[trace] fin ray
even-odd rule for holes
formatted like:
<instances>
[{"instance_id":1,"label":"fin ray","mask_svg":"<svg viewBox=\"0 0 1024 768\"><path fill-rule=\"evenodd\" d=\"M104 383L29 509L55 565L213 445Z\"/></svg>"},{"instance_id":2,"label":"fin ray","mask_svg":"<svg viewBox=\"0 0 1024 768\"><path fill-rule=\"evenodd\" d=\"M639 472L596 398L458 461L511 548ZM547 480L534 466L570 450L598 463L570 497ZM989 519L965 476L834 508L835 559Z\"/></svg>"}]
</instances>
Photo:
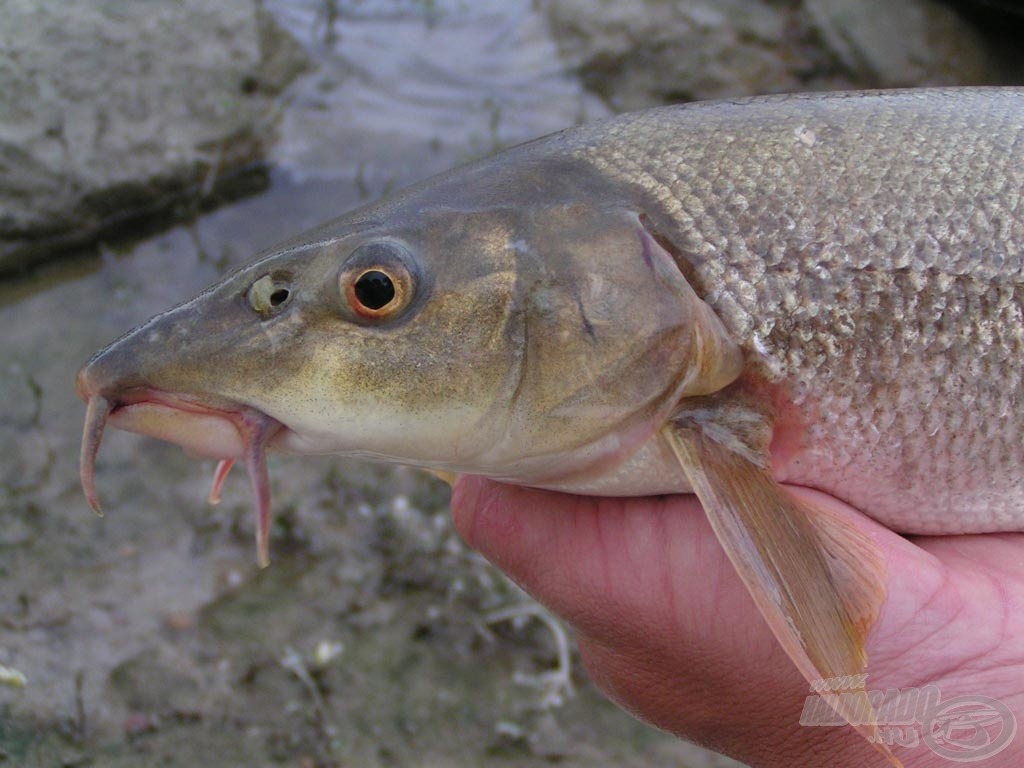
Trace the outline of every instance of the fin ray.
<instances>
[{"instance_id":1,"label":"fin ray","mask_svg":"<svg viewBox=\"0 0 1024 768\"><path fill-rule=\"evenodd\" d=\"M877 616L885 596L885 570L881 556L871 541L851 524L788 493L766 470L767 462L755 463L709 438L699 426L676 421L667 425L663 431L703 506L716 535L779 642L810 684L824 680L862 681L867 659L864 647L868 630ZM897 766L898 761L884 745L877 743L877 724L863 684L841 690L846 695L828 697L838 712Z\"/></svg>"}]
</instances>

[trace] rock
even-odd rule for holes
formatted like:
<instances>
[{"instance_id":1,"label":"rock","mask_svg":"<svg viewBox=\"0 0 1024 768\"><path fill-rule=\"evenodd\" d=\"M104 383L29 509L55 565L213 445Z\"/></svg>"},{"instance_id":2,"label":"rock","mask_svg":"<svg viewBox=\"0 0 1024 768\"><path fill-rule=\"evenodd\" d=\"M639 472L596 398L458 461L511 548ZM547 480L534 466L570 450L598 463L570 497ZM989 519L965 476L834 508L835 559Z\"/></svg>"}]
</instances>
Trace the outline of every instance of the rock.
<instances>
[{"instance_id":1,"label":"rock","mask_svg":"<svg viewBox=\"0 0 1024 768\"><path fill-rule=\"evenodd\" d=\"M804 0L804 10L813 28L819 32L826 47L851 77L875 87L923 85L956 85L979 84L998 80L998 75L986 52L986 43L972 27L966 24L953 9L934 0L915 0L894 4L886 0Z\"/></svg>"},{"instance_id":2,"label":"rock","mask_svg":"<svg viewBox=\"0 0 1024 768\"><path fill-rule=\"evenodd\" d=\"M744 0L697 0L693 2L667 2L655 0L546 0L549 19L562 55L578 68L586 83L617 109L630 110L664 102L716 97L768 90L786 89L796 82L779 50L779 42L786 34L786 12L767 3Z\"/></svg>"},{"instance_id":3,"label":"rock","mask_svg":"<svg viewBox=\"0 0 1024 768\"><path fill-rule=\"evenodd\" d=\"M0 415L0 443L8 448L5 460L0 466L0 500L8 504L10 494L17 494L39 487L44 484L52 468L53 456L39 423L42 406L42 389L19 364L12 362L0 370L0 402L5 403ZM0 544L13 544L19 533L0 534ZM20 528L15 524L15 532Z\"/></svg>"},{"instance_id":4,"label":"rock","mask_svg":"<svg viewBox=\"0 0 1024 768\"><path fill-rule=\"evenodd\" d=\"M126 223L223 195L242 169L251 168L260 158L273 129L271 99L307 65L303 50L252 0L149 2L142 0L2 0L0 75L0 272L8 272L45 259L62 249L82 245Z\"/></svg>"},{"instance_id":5,"label":"rock","mask_svg":"<svg viewBox=\"0 0 1024 768\"><path fill-rule=\"evenodd\" d=\"M168 715L191 715L203 712L207 702L203 690L204 678L193 662L178 651L167 647L150 647L120 664L111 671L108 681L109 688L125 706L129 714L126 718L126 722L133 720L139 725L143 719L151 720L153 716ZM130 729L137 733L148 729L142 728Z\"/></svg>"},{"instance_id":6,"label":"rock","mask_svg":"<svg viewBox=\"0 0 1024 768\"><path fill-rule=\"evenodd\" d=\"M9 427L13 430L28 430L38 426L39 418L42 407L42 389L22 365L16 362L9 362L0 369L0 401L5 405L0 415L0 426Z\"/></svg>"},{"instance_id":7,"label":"rock","mask_svg":"<svg viewBox=\"0 0 1024 768\"><path fill-rule=\"evenodd\" d=\"M636 109L657 104L759 93L863 87L971 84L1001 81L1002 73L986 52L983 38L950 8L937 0L908 0L896 4L881 0L805 0L797 4L748 0L545 0L545 9L561 53L593 89L618 110Z\"/></svg>"}]
</instances>

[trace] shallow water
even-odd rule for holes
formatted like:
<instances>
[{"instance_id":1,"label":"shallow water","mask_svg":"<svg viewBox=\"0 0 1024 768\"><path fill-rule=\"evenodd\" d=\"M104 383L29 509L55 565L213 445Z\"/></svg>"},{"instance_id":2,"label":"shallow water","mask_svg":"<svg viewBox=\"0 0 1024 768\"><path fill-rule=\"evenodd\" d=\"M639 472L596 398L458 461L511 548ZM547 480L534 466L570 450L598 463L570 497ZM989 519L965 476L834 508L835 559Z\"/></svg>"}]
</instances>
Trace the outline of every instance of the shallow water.
<instances>
[{"instance_id":1,"label":"shallow water","mask_svg":"<svg viewBox=\"0 0 1024 768\"><path fill-rule=\"evenodd\" d=\"M281 105L281 137L271 152L268 190L138 242L107 245L1 287L0 437L6 447L0 473L0 664L26 675L26 687L0 686L0 753L10 765L271 765L477 765L492 758L508 765L697 765L710 758L632 721L599 698L576 671L580 692L557 707L538 690L513 681L551 671L555 645L542 624L483 626L484 612L525 598L459 543L446 522L447 489L413 472L334 459L272 459L276 517L272 542L274 566L260 574L255 567L249 492L241 472L229 478L220 508L203 503L213 463L191 460L175 447L117 432L106 437L97 465L97 483L107 514L101 520L90 514L78 488L77 459L83 407L73 392L74 373L92 352L154 313L173 305L273 243L399 186L479 155L607 112L560 64L543 19L527 0L326 3L309 0L268 0L265 5L309 50L319 66L288 91Z\"/></svg>"}]
</instances>

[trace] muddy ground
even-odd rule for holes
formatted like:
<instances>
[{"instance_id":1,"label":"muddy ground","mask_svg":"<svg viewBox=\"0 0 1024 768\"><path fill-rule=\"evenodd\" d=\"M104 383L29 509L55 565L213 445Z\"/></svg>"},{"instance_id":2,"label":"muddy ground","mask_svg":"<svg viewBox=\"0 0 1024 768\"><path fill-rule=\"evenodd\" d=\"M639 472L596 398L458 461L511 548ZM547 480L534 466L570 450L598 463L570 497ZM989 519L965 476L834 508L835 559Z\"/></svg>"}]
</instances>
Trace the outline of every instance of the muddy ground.
<instances>
[{"instance_id":1,"label":"muddy ground","mask_svg":"<svg viewBox=\"0 0 1024 768\"><path fill-rule=\"evenodd\" d=\"M609 57L579 44L588 25L567 22L568 4L491 0L477 2L332 2L269 0L263 5L317 63L279 101L275 141L255 172L264 176L266 192L201 215L184 203L171 230L132 237L123 232L61 262L0 284L0 441L0 678L0 766L541 766L703 766L732 764L638 723L599 697L574 658L571 688L557 685L561 631L504 578L461 544L447 521L447 487L417 472L333 458L271 458L275 504L271 568L256 568L250 493L243 472L229 477L220 506L204 503L214 465L189 458L173 446L117 432L108 435L98 460L97 483L107 516L93 517L77 486L78 439L83 410L72 389L75 370L91 353L146 317L189 296L231 268L281 239L406 183L506 145L610 112L609 103L634 101L606 92L602 101L583 86ZM552 14L570 30L557 40L547 19ZM776 22L761 13L757 34L771 35Z\"/></svg>"}]
</instances>

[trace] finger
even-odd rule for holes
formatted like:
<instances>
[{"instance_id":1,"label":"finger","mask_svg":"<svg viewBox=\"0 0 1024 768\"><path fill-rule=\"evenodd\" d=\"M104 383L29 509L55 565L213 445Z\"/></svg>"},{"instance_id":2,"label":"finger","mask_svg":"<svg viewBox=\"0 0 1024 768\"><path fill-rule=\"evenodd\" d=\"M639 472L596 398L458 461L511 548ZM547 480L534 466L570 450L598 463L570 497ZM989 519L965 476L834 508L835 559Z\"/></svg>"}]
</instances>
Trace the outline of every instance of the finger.
<instances>
[{"instance_id":1,"label":"finger","mask_svg":"<svg viewBox=\"0 0 1024 768\"><path fill-rule=\"evenodd\" d=\"M601 499L525 489L467 477L457 483L452 502L455 525L465 540L513 578L521 586L587 636L609 646L620 645L646 649L650 653L680 653L685 645L685 657L677 660L693 669L695 677L723 675L736 657L757 658L767 667L791 669L717 542L695 497L686 496L640 499Z\"/></svg>"},{"instance_id":2,"label":"finger","mask_svg":"<svg viewBox=\"0 0 1024 768\"><path fill-rule=\"evenodd\" d=\"M666 731L749 764L770 768L799 765L839 768L882 765L884 761L862 737L850 728L817 728L800 726L799 721L808 692L800 679L791 687L780 684L766 685L754 676L739 690L725 684L694 685L693 670L667 663L664 658L645 658L628 648L610 647L581 636L578 643L582 659L593 681L609 698L634 715Z\"/></svg>"}]
</instances>

